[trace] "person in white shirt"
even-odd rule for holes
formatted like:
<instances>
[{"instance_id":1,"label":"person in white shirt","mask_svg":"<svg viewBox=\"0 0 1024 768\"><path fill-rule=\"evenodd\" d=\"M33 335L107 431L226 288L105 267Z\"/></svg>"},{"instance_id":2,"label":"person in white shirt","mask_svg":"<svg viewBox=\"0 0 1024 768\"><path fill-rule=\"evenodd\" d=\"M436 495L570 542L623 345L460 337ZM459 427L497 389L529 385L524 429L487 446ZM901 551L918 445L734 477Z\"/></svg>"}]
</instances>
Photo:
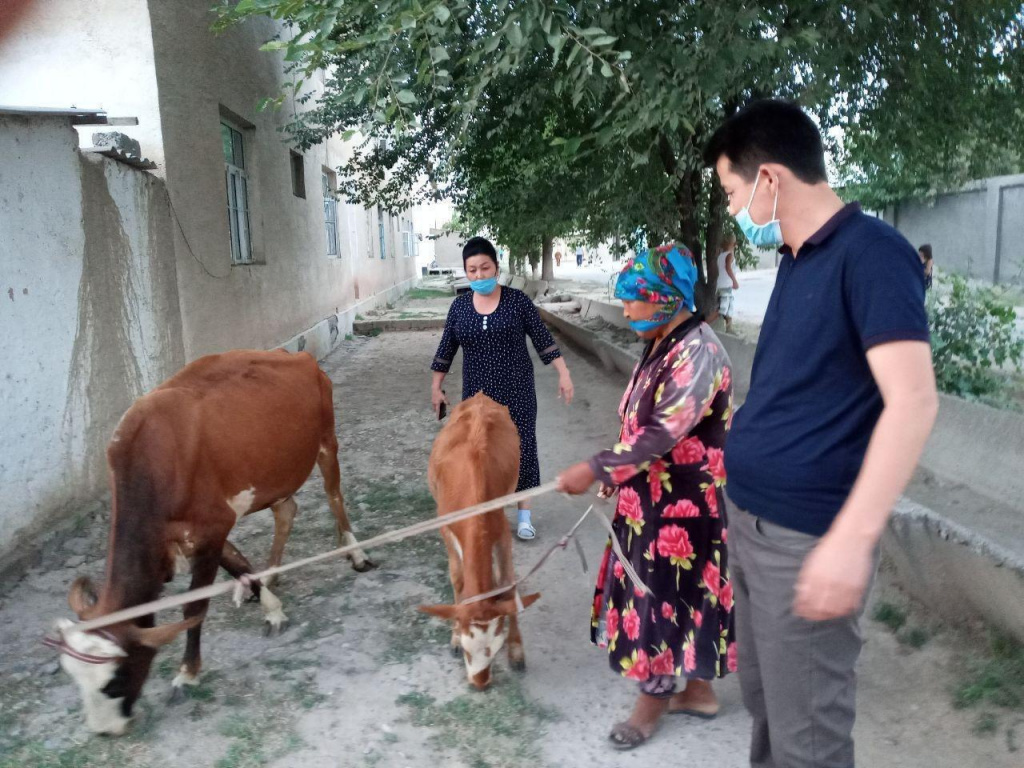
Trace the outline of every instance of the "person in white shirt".
<instances>
[{"instance_id":1,"label":"person in white shirt","mask_svg":"<svg viewBox=\"0 0 1024 768\"><path fill-rule=\"evenodd\" d=\"M736 236L730 233L725 235L723 250L718 256L717 305L717 309L710 318L711 323L720 316L725 320L725 331L731 333L734 305L734 296L733 291L739 287L735 269L734 252L736 244Z\"/></svg>"}]
</instances>

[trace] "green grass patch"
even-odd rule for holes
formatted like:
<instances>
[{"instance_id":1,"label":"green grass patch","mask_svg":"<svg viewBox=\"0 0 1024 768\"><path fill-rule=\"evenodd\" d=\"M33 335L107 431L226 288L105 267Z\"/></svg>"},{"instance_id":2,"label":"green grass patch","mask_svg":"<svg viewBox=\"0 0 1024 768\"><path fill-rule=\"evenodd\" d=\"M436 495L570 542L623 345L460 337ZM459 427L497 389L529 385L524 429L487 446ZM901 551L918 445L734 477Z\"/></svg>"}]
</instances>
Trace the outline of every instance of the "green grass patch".
<instances>
[{"instance_id":1,"label":"green grass patch","mask_svg":"<svg viewBox=\"0 0 1024 768\"><path fill-rule=\"evenodd\" d=\"M930 632L922 627L906 627L897 634L897 640L902 644L917 649L924 647L931 638Z\"/></svg>"},{"instance_id":2,"label":"green grass patch","mask_svg":"<svg viewBox=\"0 0 1024 768\"><path fill-rule=\"evenodd\" d=\"M907 610L892 603L882 601L877 604L872 615L873 619L889 628L894 633L899 631L905 624L907 620L908 614Z\"/></svg>"},{"instance_id":3,"label":"green grass patch","mask_svg":"<svg viewBox=\"0 0 1024 768\"><path fill-rule=\"evenodd\" d=\"M430 696L419 692L404 693L395 702L410 709L410 719L415 726L435 729L432 739L438 746L457 752L474 768L533 768L542 764L538 737L543 735L547 723L557 720L559 713L527 698L521 682L501 674L492 688L482 692L469 692L442 703Z\"/></svg>"},{"instance_id":4,"label":"green grass patch","mask_svg":"<svg viewBox=\"0 0 1024 768\"><path fill-rule=\"evenodd\" d=\"M987 653L967 657L963 670L963 679L954 692L954 704L959 708L988 705L1020 712L1024 710L1024 645L1001 633L993 631L990 636Z\"/></svg>"},{"instance_id":5,"label":"green grass patch","mask_svg":"<svg viewBox=\"0 0 1024 768\"><path fill-rule=\"evenodd\" d=\"M270 762L301 748L303 743L295 732L291 723L278 717L270 710L257 710L228 717L221 725L220 734L232 740L224 756L215 763L216 768L260 768Z\"/></svg>"},{"instance_id":6,"label":"green grass patch","mask_svg":"<svg viewBox=\"0 0 1024 768\"><path fill-rule=\"evenodd\" d=\"M423 288L414 288L405 294L406 300L423 300L439 298L453 298L454 294L449 291Z\"/></svg>"},{"instance_id":7,"label":"green grass patch","mask_svg":"<svg viewBox=\"0 0 1024 768\"><path fill-rule=\"evenodd\" d=\"M979 715L976 719L972 727L972 732L977 736L990 736L995 734L998 730L999 722L997 717L991 713L987 712Z\"/></svg>"}]
</instances>

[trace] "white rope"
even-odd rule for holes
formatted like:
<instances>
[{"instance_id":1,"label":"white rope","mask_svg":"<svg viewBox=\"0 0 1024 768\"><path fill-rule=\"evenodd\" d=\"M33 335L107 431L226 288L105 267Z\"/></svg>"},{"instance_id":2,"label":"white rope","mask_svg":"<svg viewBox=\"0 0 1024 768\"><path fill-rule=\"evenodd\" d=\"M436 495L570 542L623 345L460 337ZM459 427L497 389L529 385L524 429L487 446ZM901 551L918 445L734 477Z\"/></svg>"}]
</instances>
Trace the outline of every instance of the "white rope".
<instances>
[{"instance_id":1,"label":"white rope","mask_svg":"<svg viewBox=\"0 0 1024 768\"><path fill-rule=\"evenodd\" d=\"M465 509L424 521L353 544L348 545L284 565L273 567L257 573L247 574L237 580L228 580L176 595L163 598L72 625L64 630L65 634L71 632L85 632L120 623L171 608L233 592L238 603L250 582L260 580L353 552L403 540L427 532L503 507L534 498L558 490L557 482L553 481L541 486L481 503Z\"/></svg>"}]
</instances>

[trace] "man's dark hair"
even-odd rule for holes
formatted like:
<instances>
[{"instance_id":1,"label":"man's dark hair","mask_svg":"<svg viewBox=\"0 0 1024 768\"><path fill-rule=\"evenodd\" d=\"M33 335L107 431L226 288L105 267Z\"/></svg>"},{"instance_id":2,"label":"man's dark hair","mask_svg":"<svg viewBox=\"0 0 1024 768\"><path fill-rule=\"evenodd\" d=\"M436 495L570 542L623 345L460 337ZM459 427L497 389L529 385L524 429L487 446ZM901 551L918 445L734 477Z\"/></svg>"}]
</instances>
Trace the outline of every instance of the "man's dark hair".
<instances>
[{"instance_id":1,"label":"man's dark hair","mask_svg":"<svg viewBox=\"0 0 1024 768\"><path fill-rule=\"evenodd\" d=\"M463 249L462 256L464 264L471 257L478 255L487 255L497 266L497 253L495 248L491 242L485 238L478 236L470 238L466 243Z\"/></svg>"},{"instance_id":2,"label":"man's dark hair","mask_svg":"<svg viewBox=\"0 0 1024 768\"><path fill-rule=\"evenodd\" d=\"M930 261L933 259L933 255L932 246L929 244L924 244L918 247L918 251L925 257L926 261Z\"/></svg>"},{"instance_id":3,"label":"man's dark hair","mask_svg":"<svg viewBox=\"0 0 1024 768\"><path fill-rule=\"evenodd\" d=\"M713 168L723 154L729 160L732 170L749 182L753 180L760 165L767 163L777 163L787 167L800 181L810 184L828 181L822 141L818 128L808 115L795 103L781 100L759 100L751 103L729 118L717 130L704 149L704 161Z\"/></svg>"}]
</instances>

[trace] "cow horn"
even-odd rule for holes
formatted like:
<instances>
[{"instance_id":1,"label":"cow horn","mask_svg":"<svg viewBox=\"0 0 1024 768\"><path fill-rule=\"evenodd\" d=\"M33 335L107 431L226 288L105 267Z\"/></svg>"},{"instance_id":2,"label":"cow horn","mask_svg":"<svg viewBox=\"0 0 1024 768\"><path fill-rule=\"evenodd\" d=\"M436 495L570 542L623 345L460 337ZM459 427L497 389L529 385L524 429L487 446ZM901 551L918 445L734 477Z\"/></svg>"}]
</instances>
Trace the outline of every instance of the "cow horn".
<instances>
[{"instance_id":1,"label":"cow horn","mask_svg":"<svg viewBox=\"0 0 1024 768\"><path fill-rule=\"evenodd\" d=\"M84 619L95 605L97 601L97 595L94 587L90 579L86 576L80 576L75 579L70 588L68 596L68 603L71 609L78 615L80 619Z\"/></svg>"},{"instance_id":2,"label":"cow horn","mask_svg":"<svg viewBox=\"0 0 1024 768\"><path fill-rule=\"evenodd\" d=\"M180 633L196 626L202 622L206 613L205 608L200 614L175 623L149 628L133 627L130 632L132 639L140 644L153 649L157 649L173 640Z\"/></svg>"}]
</instances>

